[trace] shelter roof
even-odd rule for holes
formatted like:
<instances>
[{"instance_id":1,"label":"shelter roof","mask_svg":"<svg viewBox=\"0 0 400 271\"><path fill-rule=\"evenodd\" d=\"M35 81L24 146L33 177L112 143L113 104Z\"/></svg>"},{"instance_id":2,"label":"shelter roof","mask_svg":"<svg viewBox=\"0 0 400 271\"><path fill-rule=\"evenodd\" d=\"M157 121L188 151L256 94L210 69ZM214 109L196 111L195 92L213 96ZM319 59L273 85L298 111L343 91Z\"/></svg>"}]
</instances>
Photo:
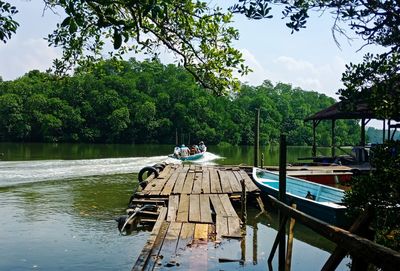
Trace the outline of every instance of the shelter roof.
<instances>
[{"instance_id":1,"label":"shelter roof","mask_svg":"<svg viewBox=\"0 0 400 271\"><path fill-rule=\"evenodd\" d=\"M317 120L325 120L348 119L382 119L376 116L369 108L366 103L361 103L357 104L355 110L348 110L344 107L342 102L338 102L333 105L314 114L304 119L304 121Z\"/></svg>"}]
</instances>

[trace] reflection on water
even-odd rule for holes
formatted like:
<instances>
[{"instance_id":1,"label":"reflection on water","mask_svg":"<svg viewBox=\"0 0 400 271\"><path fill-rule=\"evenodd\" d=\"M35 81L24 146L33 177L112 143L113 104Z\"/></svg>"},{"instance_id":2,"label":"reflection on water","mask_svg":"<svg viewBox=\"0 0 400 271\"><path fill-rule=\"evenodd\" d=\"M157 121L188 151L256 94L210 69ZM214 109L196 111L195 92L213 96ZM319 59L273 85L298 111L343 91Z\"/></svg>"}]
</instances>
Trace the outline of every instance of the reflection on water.
<instances>
[{"instance_id":1,"label":"reflection on water","mask_svg":"<svg viewBox=\"0 0 400 271\"><path fill-rule=\"evenodd\" d=\"M130 172L136 172L145 165L160 161L160 154L152 147L140 147L143 152L131 150L127 151L118 146L114 148L102 146L91 151L88 146L69 147L74 154L66 154L66 147L59 148L61 154L57 154L57 148L52 145L37 144L30 148L16 144L7 145L7 150L15 150L15 157L12 151L4 151L4 143L0 152L5 152L8 161L0 161L0 270L130 270L146 241L149 235L149 231L134 231L131 235L123 236L119 234L115 218L125 213L127 202L137 185L137 174ZM266 262L276 235L277 221L275 213L264 214L257 216L258 210L254 208L249 208L246 229L247 235L242 241L233 239L224 239L221 244L209 243L207 269L216 270L246 269L251 270L267 270ZM296 224L293 252L292 270L318 270L328 257L334 245L300 224ZM236 147L228 149L213 149L215 157L211 156L199 163L208 163L239 164L238 160L242 159L246 163L251 164L252 153L249 148ZM204 247L193 246L181 252L180 259L195 260L203 255L195 250L204 251ZM243 261L220 263L221 258L239 259ZM268 160L273 164L275 154L270 153ZM347 270L343 262L339 270ZM276 270L276 256L273 265ZM226 157L225 159L213 160L220 157ZM31 159L36 161L21 161ZM97 172L93 177L91 172Z\"/></svg>"},{"instance_id":2,"label":"reflection on water","mask_svg":"<svg viewBox=\"0 0 400 271\"><path fill-rule=\"evenodd\" d=\"M0 214L1 218L0 231L1 240L0 253L0 270L62 270L128 270L132 265L132 258L138 255L148 236L148 232L138 232L131 236L127 237L119 235L114 218L124 213L127 202L134 187L135 173L126 175L103 176L72 180L67 182L59 181L43 182L6 188L0 188Z\"/></svg>"}]
</instances>

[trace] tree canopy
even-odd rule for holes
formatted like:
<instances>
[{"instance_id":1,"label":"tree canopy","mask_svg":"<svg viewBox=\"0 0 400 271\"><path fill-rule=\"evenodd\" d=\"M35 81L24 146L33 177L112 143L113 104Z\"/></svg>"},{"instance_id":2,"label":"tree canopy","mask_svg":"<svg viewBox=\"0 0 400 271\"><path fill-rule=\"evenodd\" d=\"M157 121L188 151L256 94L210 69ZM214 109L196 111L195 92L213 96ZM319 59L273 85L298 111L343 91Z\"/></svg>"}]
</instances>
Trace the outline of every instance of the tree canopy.
<instances>
[{"instance_id":1,"label":"tree canopy","mask_svg":"<svg viewBox=\"0 0 400 271\"><path fill-rule=\"evenodd\" d=\"M337 33L343 34L348 37L344 27L345 24L358 36L364 40L364 46L373 44L384 47L387 51L378 55L366 54L362 63L355 64L349 63L346 67L346 71L342 77L345 88L338 90L342 100L346 101L349 106L354 106L353 102L361 100L368 102L373 110L382 118L400 120L400 83L399 77L400 63L399 59L400 49L400 1L388 0L381 1L377 0L345 0L341 1L329 0L297 0L293 1L279 0L243 0L231 7L232 12L240 13L250 18L255 19L271 18L271 8L275 5L283 6L283 17L289 20L286 24L293 32L305 28L311 12L324 13L329 12L333 18L332 32L335 39Z\"/></svg>"},{"instance_id":2,"label":"tree canopy","mask_svg":"<svg viewBox=\"0 0 400 271\"><path fill-rule=\"evenodd\" d=\"M64 50L62 59L55 61L56 72L62 72L82 62L92 62L103 57L103 49L111 43L113 48L109 53L113 56L120 56L129 51L145 53L156 56L162 48L166 49L176 55L179 64L185 67L196 79L204 87L212 90L215 94L220 95L239 88L239 82L233 73L244 74L249 73L249 68L243 64L242 54L236 49L232 47L232 42L240 37L238 31L229 25L232 19L232 14L224 12L218 7L211 7L204 1L178 0L168 1L146 0L137 1L87 0L44 0L45 9L52 10L62 9L61 20L56 29L47 38L50 45L60 47ZM16 30L18 23L12 18L17 11L16 7L0 0L0 35L0 40L7 41Z\"/></svg>"},{"instance_id":3,"label":"tree canopy","mask_svg":"<svg viewBox=\"0 0 400 271\"><path fill-rule=\"evenodd\" d=\"M315 92L302 90L283 83L273 84L267 80L258 87L243 85L240 92L231 96L217 97L197 84L191 75L182 68L174 65L163 65L157 60L140 62L131 59L130 61L119 61L109 60L87 67L82 67L72 76L62 77L49 73L31 71L20 78L13 81L0 82L0 141L73 142L163 143L168 144L175 144L175 132L186 135L186 141L190 135L191 141L206 140L208 144L217 144L224 141L234 145L253 145L255 109L261 108L261 119L260 138L262 144L278 142L280 133L287 132L289 145L310 145L312 141L312 127L302 121L305 117L334 103L334 99ZM338 121L336 142L343 145L356 143L359 137L359 127L356 121ZM329 123L321 123L318 127L317 140L318 144L328 146L331 141Z\"/></svg>"}]
</instances>

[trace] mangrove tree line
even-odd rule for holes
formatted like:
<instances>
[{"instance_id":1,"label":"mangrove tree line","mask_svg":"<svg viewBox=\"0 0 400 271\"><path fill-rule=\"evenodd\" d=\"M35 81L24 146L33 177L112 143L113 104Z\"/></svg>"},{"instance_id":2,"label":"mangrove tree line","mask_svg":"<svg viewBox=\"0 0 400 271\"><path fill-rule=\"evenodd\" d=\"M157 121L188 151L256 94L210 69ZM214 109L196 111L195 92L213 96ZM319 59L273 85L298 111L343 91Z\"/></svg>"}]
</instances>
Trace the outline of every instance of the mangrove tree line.
<instances>
[{"instance_id":1,"label":"mangrove tree line","mask_svg":"<svg viewBox=\"0 0 400 271\"><path fill-rule=\"evenodd\" d=\"M334 103L334 99L318 93L295 88L288 84L279 83L275 85L267 80L259 86L242 85L240 93L217 97L199 85L185 69L172 65L164 65L156 60L140 62L133 59L127 61L108 60L76 70L73 76L59 77L49 72L44 73L34 70L13 81L0 81L0 141L49 142L140 143L175 143L176 131L188 141L190 136L191 141L206 140L207 144L217 144L221 142L244 145L253 143L254 134L253 129L256 108L261 108L261 144L278 142L280 132L287 132L290 145L310 145L312 141L312 130L310 124L302 122L304 118ZM338 121L336 127L337 144L356 144L359 138L359 127L356 121ZM317 141L319 145L330 145L330 122L322 123L318 126Z\"/></svg>"}]
</instances>

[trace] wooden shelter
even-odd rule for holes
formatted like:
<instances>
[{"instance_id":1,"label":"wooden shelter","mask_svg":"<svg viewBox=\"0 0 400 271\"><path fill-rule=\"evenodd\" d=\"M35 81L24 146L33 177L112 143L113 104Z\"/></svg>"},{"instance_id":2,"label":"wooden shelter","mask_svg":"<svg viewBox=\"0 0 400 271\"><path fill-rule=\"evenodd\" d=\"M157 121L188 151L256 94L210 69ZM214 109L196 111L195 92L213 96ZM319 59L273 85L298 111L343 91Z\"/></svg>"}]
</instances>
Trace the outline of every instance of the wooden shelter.
<instances>
[{"instance_id":1,"label":"wooden shelter","mask_svg":"<svg viewBox=\"0 0 400 271\"><path fill-rule=\"evenodd\" d=\"M304 121L312 121L313 129L313 141L312 156L315 157L317 148L316 143L316 128L321 120L331 120L332 124L331 132L332 134L332 142L331 146L332 152L332 157L336 156L335 155L335 124L336 120L341 119L361 119L361 131L360 146L364 147L366 143L365 131L365 127L371 119L377 119L383 121L383 141L387 138L388 140L392 138L395 133L396 129L400 127L400 123L391 124L391 119L386 120L379 117L370 109L367 103L361 102L355 105L355 109L349 111L345 106L343 102L338 102L331 106L318 112L311 116L307 117ZM399 118L394 120L397 122L400 121L400 115ZM394 129L392 133L391 134L391 129ZM387 124L387 130L386 127L386 122Z\"/></svg>"}]
</instances>

